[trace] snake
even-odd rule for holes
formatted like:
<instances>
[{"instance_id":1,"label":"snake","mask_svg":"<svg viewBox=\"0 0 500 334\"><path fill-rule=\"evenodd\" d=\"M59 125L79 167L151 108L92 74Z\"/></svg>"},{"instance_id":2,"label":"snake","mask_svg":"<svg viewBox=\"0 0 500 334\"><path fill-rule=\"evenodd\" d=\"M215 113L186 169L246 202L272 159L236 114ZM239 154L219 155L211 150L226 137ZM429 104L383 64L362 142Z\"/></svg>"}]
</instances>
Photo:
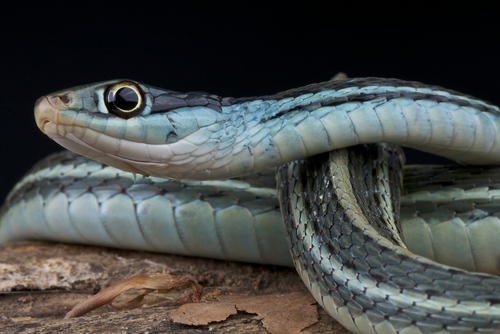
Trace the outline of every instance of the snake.
<instances>
[{"instance_id":1,"label":"snake","mask_svg":"<svg viewBox=\"0 0 500 334\"><path fill-rule=\"evenodd\" d=\"M129 80L112 80L66 89L39 98L35 105L35 120L41 131L67 149L38 162L12 190L0 211L0 242L34 239L116 247L249 262L294 266L312 295L328 314L353 333L460 333L495 332L500 326L500 291L498 238L500 189L500 109L490 103L455 91L418 82L380 78L338 78L270 95L242 98L223 97L203 92L182 93ZM401 145L457 160L457 166L406 166Z\"/></svg>"}]
</instances>

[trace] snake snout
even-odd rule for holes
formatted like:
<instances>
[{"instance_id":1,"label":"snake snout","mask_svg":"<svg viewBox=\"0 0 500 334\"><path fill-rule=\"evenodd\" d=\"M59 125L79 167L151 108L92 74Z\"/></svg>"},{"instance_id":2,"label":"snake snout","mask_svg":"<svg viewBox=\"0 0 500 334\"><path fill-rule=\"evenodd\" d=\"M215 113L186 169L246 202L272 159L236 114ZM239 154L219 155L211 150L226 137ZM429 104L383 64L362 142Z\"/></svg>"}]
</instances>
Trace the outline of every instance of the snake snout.
<instances>
[{"instance_id":1,"label":"snake snout","mask_svg":"<svg viewBox=\"0 0 500 334\"><path fill-rule=\"evenodd\" d=\"M42 96L36 101L34 111L36 123L40 130L45 133L44 129L46 124L52 121L56 121L58 110L51 104L46 96Z\"/></svg>"}]
</instances>

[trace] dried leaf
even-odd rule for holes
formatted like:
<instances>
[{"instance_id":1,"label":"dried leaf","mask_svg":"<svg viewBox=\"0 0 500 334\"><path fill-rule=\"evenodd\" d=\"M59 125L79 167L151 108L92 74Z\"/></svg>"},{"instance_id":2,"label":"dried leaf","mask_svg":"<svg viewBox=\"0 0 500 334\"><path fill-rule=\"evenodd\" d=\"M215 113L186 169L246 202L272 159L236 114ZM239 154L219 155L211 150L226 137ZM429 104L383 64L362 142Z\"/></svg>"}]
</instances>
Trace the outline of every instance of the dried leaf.
<instances>
[{"instance_id":1,"label":"dried leaf","mask_svg":"<svg viewBox=\"0 0 500 334\"><path fill-rule=\"evenodd\" d=\"M145 295L154 291L165 293L177 288L186 288L191 287L193 293L177 300L174 304L179 305L186 303L198 302L201 298L203 288L198 284L192 278L184 276L176 276L158 273L152 274L142 274L136 275L121 281L109 287L75 306L71 311L66 314L65 318L79 317L89 312L110 302L124 292L130 289L139 289L143 294L126 303L125 307L137 306L142 300Z\"/></svg>"}]
</instances>

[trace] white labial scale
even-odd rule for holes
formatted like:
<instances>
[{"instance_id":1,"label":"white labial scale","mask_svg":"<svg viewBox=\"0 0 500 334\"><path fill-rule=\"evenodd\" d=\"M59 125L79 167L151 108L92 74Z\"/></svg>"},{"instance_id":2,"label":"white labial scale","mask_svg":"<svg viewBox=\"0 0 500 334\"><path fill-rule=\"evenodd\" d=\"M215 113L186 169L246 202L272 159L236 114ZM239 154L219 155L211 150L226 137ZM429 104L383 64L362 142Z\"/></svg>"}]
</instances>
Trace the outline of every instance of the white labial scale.
<instances>
[{"instance_id":1,"label":"white labial scale","mask_svg":"<svg viewBox=\"0 0 500 334\"><path fill-rule=\"evenodd\" d=\"M46 129L46 133L50 133L54 135L55 136L65 137L66 135L71 134L74 132L74 126L65 126L52 123L47 123L44 128L45 131ZM83 136L83 132L82 131L80 127L80 133L76 135Z\"/></svg>"},{"instance_id":2,"label":"white labial scale","mask_svg":"<svg viewBox=\"0 0 500 334\"><path fill-rule=\"evenodd\" d=\"M97 133L105 133L108 135L112 135L108 129L108 122L111 123L114 121L112 119L106 118L89 117L88 120L89 120L88 124L85 124L85 121L81 122L83 128L87 128ZM124 126L123 121L122 124L123 128ZM115 137L119 139L122 137ZM78 120L78 115L77 118Z\"/></svg>"},{"instance_id":3,"label":"white labial scale","mask_svg":"<svg viewBox=\"0 0 500 334\"><path fill-rule=\"evenodd\" d=\"M148 149L147 150L148 145L144 143L130 142L124 142L122 139L120 142L119 149L117 153L118 156L123 158L128 159L135 161L149 161L150 157Z\"/></svg>"},{"instance_id":4,"label":"white labial scale","mask_svg":"<svg viewBox=\"0 0 500 334\"><path fill-rule=\"evenodd\" d=\"M184 255L191 255L186 248L181 240L176 222L174 216L173 208L171 202L163 196L158 195L143 201L137 204L137 218L144 235L155 250L173 254Z\"/></svg>"},{"instance_id":5,"label":"white labial scale","mask_svg":"<svg viewBox=\"0 0 500 334\"><path fill-rule=\"evenodd\" d=\"M217 234L214 218L213 211L209 204L200 200L195 200L191 202L177 206L174 211L175 220L180 238L190 254L198 256L209 257L219 259L224 259L225 255L222 250L219 238Z\"/></svg>"},{"instance_id":6,"label":"white labial scale","mask_svg":"<svg viewBox=\"0 0 500 334\"><path fill-rule=\"evenodd\" d=\"M111 238L116 244L120 248L144 250L151 250L152 248L145 239L136 218L134 204L130 198L124 194L117 194L102 202L101 207L101 218L104 227Z\"/></svg>"},{"instance_id":7,"label":"white labial scale","mask_svg":"<svg viewBox=\"0 0 500 334\"><path fill-rule=\"evenodd\" d=\"M74 152L91 158L123 170L127 170L131 167L127 164L118 160L110 158L109 156L93 149L84 146L79 144L82 141L76 137L72 133L68 133L68 138L58 136L51 138L65 148Z\"/></svg>"},{"instance_id":8,"label":"white labial scale","mask_svg":"<svg viewBox=\"0 0 500 334\"><path fill-rule=\"evenodd\" d=\"M74 125L85 128L89 127L91 124L90 128L95 129L100 129L105 128L105 126L107 119L103 118L97 118L85 113L76 113L76 116L73 121L73 125Z\"/></svg>"},{"instance_id":9,"label":"white labial scale","mask_svg":"<svg viewBox=\"0 0 500 334\"><path fill-rule=\"evenodd\" d=\"M100 206L96 196L90 193L85 193L69 203L69 212L72 222L86 244L91 244L105 246L113 246L114 242L110 237L105 229L101 220Z\"/></svg>"},{"instance_id":10,"label":"white labial scale","mask_svg":"<svg viewBox=\"0 0 500 334\"><path fill-rule=\"evenodd\" d=\"M125 124L126 120L119 117L109 117L111 118L106 118L106 129L105 131L107 135L113 138L122 139L124 138L126 128ZM98 122L100 120L98 118L94 118L90 125L94 124L94 122ZM91 127L94 128L93 126Z\"/></svg>"},{"instance_id":11,"label":"white labial scale","mask_svg":"<svg viewBox=\"0 0 500 334\"><path fill-rule=\"evenodd\" d=\"M46 125L50 126L52 125L57 127L57 133L62 137L66 137L70 138L70 135L75 137L81 140L83 138L87 131L94 133L95 131L91 129L78 126L71 126L57 125L50 123Z\"/></svg>"},{"instance_id":12,"label":"white labial scale","mask_svg":"<svg viewBox=\"0 0 500 334\"><path fill-rule=\"evenodd\" d=\"M139 142L143 143L147 137L148 127L143 117L133 117L128 119L125 123L126 129L122 140L126 140L128 142Z\"/></svg>"},{"instance_id":13,"label":"white labial scale","mask_svg":"<svg viewBox=\"0 0 500 334\"><path fill-rule=\"evenodd\" d=\"M103 134L99 135L97 140L94 145L96 149L100 150L100 151L109 153L110 154L116 154L119 152L121 144L121 139L118 139L113 137L106 134Z\"/></svg>"},{"instance_id":14,"label":"white labial scale","mask_svg":"<svg viewBox=\"0 0 500 334\"><path fill-rule=\"evenodd\" d=\"M236 205L215 212L215 224L220 241L222 250L229 260L242 261L247 262L262 263L262 257L257 246L253 217L247 209Z\"/></svg>"},{"instance_id":15,"label":"white labial scale","mask_svg":"<svg viewBox=\"0 0 500 334\"><path fill-rule=\"evenodd\" d=\"M78 114L78 113L72 110L63 110L59 111L57 116L57 120L59 124L65 124L70 125L74 124L76 118Z\"/></svg>"},{"instance_id":16,"label":"white labial scale","mask_svg":"<svg viewBox=\"0 0 500 334\"><path fill-rule=\"evenodd\" d=\"M90 146L94 147L102 135L102 133L89 128L86 128L74 127L74 131L75 135L77 132L82 131L79 137L81 140Z\"/></svg>"}]
</instances>

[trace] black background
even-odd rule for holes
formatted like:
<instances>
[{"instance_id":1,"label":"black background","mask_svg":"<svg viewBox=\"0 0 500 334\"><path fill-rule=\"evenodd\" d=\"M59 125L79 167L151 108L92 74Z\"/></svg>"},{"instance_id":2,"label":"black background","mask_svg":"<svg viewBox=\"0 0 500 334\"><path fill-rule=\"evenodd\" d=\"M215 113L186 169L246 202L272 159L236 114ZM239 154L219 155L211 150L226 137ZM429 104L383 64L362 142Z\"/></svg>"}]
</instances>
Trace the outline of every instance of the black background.
<instances>
[{"instance_id":1,"label":"black background","mask_svg":"<svg viewBox=\"0 0 500 334\"><path fill-rule=\"evenodd\" d=\"M19 177L36 161L48 154L61 149L38 130L33 119L33 104L38 97L53 91L86 83L117 78L127 78L178 91L202 90L219 95L236 97L275 93L282 90L328 79L341 70L352 77L367 76L394 77L444 86L500 104L498 79L500 75L498 46L500 33L500 23L496 15L495 1L470 3L466 1L417 2L413 5L378 2L312 2L298 4L278 2L198 2L186 1L181 4L166 1L153 3L136 1L119 5L109 2L77 2L58 5L20 3L3 9L1 14L0 141L0 202ZM409 162L426 162L424 157L410 153Z\"/></svg>"}]
</instances>

